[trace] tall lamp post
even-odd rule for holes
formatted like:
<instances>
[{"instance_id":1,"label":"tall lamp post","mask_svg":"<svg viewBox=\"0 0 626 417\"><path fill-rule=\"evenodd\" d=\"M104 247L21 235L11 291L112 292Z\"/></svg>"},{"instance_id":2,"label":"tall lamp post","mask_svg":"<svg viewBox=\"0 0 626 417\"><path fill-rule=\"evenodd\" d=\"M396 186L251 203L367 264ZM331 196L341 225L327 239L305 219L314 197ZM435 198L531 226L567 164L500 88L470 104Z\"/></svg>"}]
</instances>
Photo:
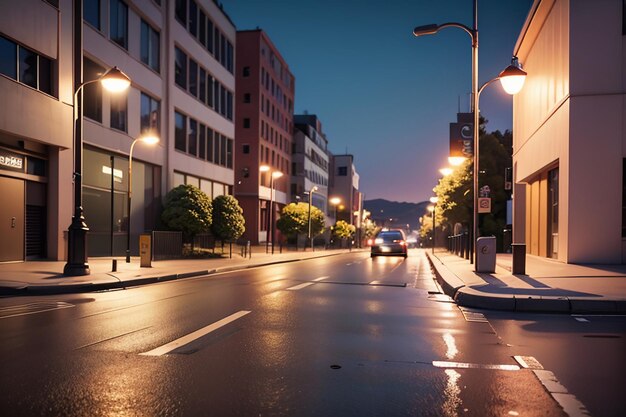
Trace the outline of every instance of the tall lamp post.
<instances>
[{"instance_id":1,"label":"tall lamp post","mask_svg":"<svg viewBox=\"0 0 626 417\"><path fill-rule=\"evenodd\" d=\"M132 187L132 156L134 147L137 142L140 141L146 144L151 145L157 144L159 142L159 138L152 134L147 134L139 137L134 140L131 145L129 153L128 178L128 188L127 211L128 215L127 228L127 238L126 259L126 263L130 263L130 247L131 225L131 209Z\"/></svg>"},{"instance_id":2,"label":"tall lamp post","mask_svg":"<svg viewBox=\"0 0 626 417\"><path fill-rule=\"evenodd\" d=\"M432 203L432 206L428 206L428 210L431 211L432 215L432 226L433 234L432 232L433 240L432 249L432 253L433 255L435 251L436 237L436 205L438 201L438 197L432 197L428 200Z\"/></svg>"},{"instance_id":3,"label":"tall lamp post","mask_svg":"<svg viewBox=\"0 0 626 417\"><path fill-rule=\"evenodd\" d=\"M308 195L308 238L312 251L314 247L312 239L312 225L311 212L312 196L314 192L318 190L318 186L313 186L309 192Z\"/></svg>"},{"instance_id":4,"label":"tall lamp post","mask_svg":"<svg viewBox=\"0 0 626 417\"><path fill-rule=\"evenodd\" d=\"M332 197L329 201L334 207L334 211L335 223L337 223L337 210L338 206L341 202L342 201L341 198L337 197Z\"/></svg>"},{"instance_id":5,"label":"tall lamp post","mask_svg":"<svg viewBox=\"0 0 626 417\"><path fill-rule=\"evenodd\" d=\"M82 1L74 1L74 83L73 108L74 170L73 174L74 186L74 211L71 224L68 229L68 245L67 262L64 267L64 276L77 276L90 274L87 252L87 234L89 230L85 222L82 205L82 176L83 148L82 144L83 100L82 90L85 85L100 81L104 88L112 92L120 92L126 90L131 84L131 79L117 67L113 67L96 80L82 82L83 72L83 24Z\"/></svg>"},{"instance_id":6,"label":"tall lamp post","mask_svg":"<svg viewBox=\"0 0 626 417\"><path fill-rule=\"evenodd\" d=\"M495 80L500 79L506 92L510 94L516 94L523 85L526 74L521 68L517 62L517 58L514 57L511 65L501 72L498 78L494 79L487 83L479 90L478 81L478 7L477 0L473 0L473 26L472 28L460 23L431 24L415 27L413 33L416 37L435 34L440 30L449 27L456 27L462 29L470 36L472 43L472 101L473 123L473 153L474 157L473 172L473 226L472 247L475 248L475 243L478 236L478 206L477 202L478 196L479 148L479 91ZM510 77L514 79L514 82L518 87L517 91L507 89L508 82L504 79ZM473 248L474 258L477 256L476 252ZM471 261L475 263L475 259Z\"/></svg>"},{"instance_id":7,"label":"tall lamp post","mask_svg":"<svg viewBox=\"0 0 626 417\"><path fill-rule=\"evenodd\" d=\"M283 173L279 171L271 171L271 167L267 165L261 165L259 169L262 172L270 172L270 201L268 211L268 230L266 238L266 253L270 252L269 251L269 241L271 236L272 250L272 255L274 252L274 228L273 221L274 217L273 213L274 189L274 179L277 179L283 176Z\"/></svg>"}]
</instances>

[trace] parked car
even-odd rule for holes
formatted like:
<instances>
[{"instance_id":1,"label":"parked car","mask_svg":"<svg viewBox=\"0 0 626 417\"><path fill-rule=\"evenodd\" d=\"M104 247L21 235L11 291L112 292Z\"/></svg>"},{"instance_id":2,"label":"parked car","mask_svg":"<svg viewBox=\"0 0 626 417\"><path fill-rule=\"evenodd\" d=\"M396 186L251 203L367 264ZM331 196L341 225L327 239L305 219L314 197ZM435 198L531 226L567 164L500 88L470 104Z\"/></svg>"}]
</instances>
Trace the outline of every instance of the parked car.
<instances>
[{"instance_id":1,"label":"parked car","mask_svg":"<svg viewBox=\"0 0 626 417\"><path fill-rule=\"evenodd\" d=\"M403 230L386 230L380 232L376 237L371 248L371 258L381 255L398 255L407 258L407 243Z\"/></svg>"}]
</instances>

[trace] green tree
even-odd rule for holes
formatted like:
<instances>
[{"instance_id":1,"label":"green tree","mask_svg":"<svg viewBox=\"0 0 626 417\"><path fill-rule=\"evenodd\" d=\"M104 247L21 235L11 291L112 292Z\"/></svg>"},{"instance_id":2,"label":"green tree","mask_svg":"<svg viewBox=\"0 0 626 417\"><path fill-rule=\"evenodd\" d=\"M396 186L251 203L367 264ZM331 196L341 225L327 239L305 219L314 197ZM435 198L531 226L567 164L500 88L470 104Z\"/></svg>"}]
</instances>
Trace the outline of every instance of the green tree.
<instances>
[{"instance_id":1,"label":"green tree","mask_svg":"<svg viewBox=\"0 0 626 417\"><path fill-rule=\"evenodd\" d=\"M193 237L200 233L205 233L209 231L212 221L212 206L211 201L207 195L198 188L192 185L181 185L169 191L165 198L164 209L161 216L162 223L170 230L182 231L185 242L191 241L193 247Z\"/></svg>"},{"instance_id":2,"label":"green tree","mask_svg":"<svg viewBox=\"0 0 626 417\"><path fill-rule=\"evenodd\" d=\"M336 238L343 239L351 238L355 232L356 229L354 225L349 225L346 221L340 220L336 222L336 223L333 229L333 234Z\"/></svg>"},{"instance_id":3,"label":"green tree","mask_svg":"<svg viewBox=\"0 0 626 417\"><path fill-rule=\"evenodd\" d=\"M212 221L211 230L215 236L223 242L237 240L245 231L245 221L242 208L240 207L236 198L230 195L222 195L215 198L212 203Z\"/></svg>"},{"instance_id":4,"label":"green tree","mask_svg":"<svg viewBox=\"0 0 626 417\"><path fill-rule=\"evenodd\" d=\"M276 225L282 234L289 238L293 238L300 234L308 234L309 214L309 203L298 202L300 203L291 203L285 206L281 212L281 216L277 221ZM314 206L311 206L311 237L315 237L323 231L325 223L323 212Z\"/></svg>"}]
</instances>

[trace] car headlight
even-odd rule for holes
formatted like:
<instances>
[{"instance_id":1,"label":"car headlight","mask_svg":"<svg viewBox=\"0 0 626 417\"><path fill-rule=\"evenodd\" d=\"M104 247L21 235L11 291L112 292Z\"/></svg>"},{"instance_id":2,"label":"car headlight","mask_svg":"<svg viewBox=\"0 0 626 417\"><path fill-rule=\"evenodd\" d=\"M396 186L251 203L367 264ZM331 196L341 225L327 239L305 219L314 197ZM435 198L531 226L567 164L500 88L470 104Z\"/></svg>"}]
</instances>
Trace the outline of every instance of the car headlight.
<instances>
[{"instance_id":1,"label":"car headlight","mask_svg":"<svg viewBox=\"0 0 626 417\"><path fill-rule=\"evenodd\" d=\"M374 242L376 243L374 244L381 244L383 243L383 239L381 238L376 238Z\"/></svg>"}]
</instances>

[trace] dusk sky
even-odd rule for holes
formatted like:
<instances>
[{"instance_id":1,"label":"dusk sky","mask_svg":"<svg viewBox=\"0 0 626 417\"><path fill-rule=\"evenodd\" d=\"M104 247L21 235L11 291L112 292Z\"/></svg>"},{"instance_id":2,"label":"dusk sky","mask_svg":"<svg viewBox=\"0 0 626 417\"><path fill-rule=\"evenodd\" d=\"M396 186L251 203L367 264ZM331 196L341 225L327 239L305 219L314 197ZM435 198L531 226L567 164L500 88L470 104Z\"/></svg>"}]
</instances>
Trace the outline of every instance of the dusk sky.
<instances>
[{"instance_id":1,"label":"dusk sky","mask_svg":"<svg viewBox=\"0 0 626 417\"><path fill-rule=\"evenodd\" d=\"M332 153L353 153L360 178L360 188L366 199L383 198L395 201L419 202L429 199L440 175L438 169L447 165L449 142L449 122L455 122L460 100L461 111L469 111L469 93L471 89L471 43L469 35L458 28L447 28L434 35L416 38L411 33L415 26L433 23L459 22L472 27L472 0L328 0L310 1L288 0L222 0L224 9L239 30L261 28L267 33L287 63L296 80L295 114L315 114L320 118ZM532 4L532 0L479 0L479 85L497 76L510 62L515 43ZM497 83L487 88L481 95L480 111L489 120L487 131L512 129L512 100Z\"/></svg>"}]
</instances>

